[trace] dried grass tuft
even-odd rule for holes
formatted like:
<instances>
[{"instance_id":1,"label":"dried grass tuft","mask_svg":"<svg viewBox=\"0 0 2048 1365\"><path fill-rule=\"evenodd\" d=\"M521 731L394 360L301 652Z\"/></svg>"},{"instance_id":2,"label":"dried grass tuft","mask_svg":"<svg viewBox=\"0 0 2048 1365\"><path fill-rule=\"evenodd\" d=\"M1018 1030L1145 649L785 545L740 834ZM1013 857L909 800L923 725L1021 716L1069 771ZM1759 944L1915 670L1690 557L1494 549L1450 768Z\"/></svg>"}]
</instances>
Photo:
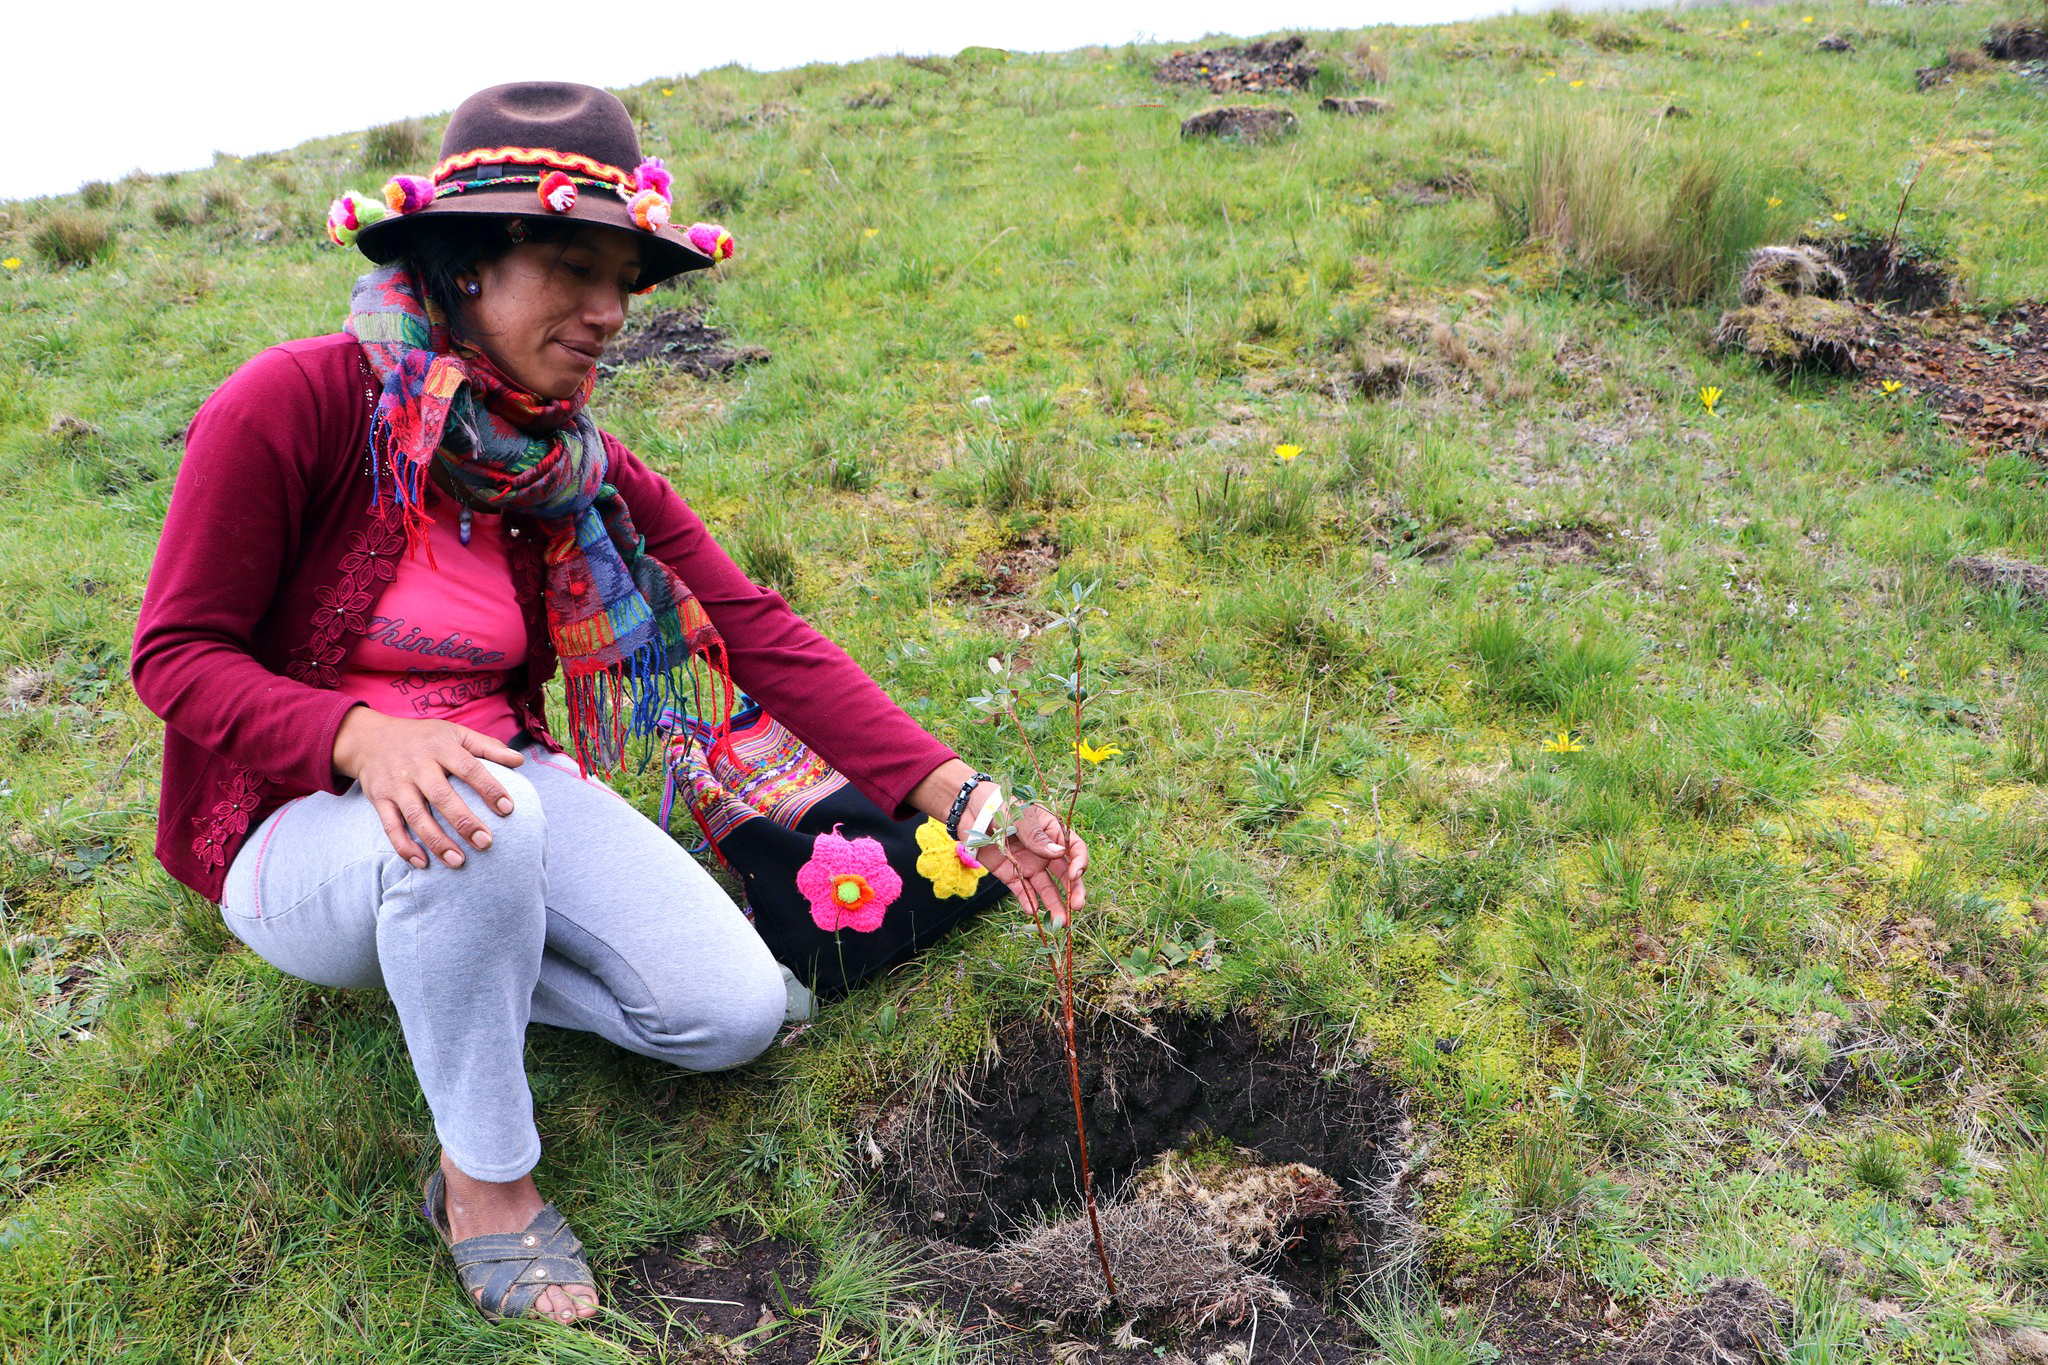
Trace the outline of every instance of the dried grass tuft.
<instances>
[{"instance_id":1,"label":"dried grass tuft","mask_svg":"<svg viewBox=\"0 0 2048 1365\"><path fill-rule=\"evenodd\" d=\"M1122 1198L1098 1209L1103 1239L1121 1294L1113 1306L1103 1283L1086 1217L1063 1218L986 1251L949 1248L936 1267L949 1278L1019 1300L1047 1319L1067 1325L1098 1321L1112 1306L1142 1322L1187 1329L1237 1325L1259 1310L1289 1308L1292 1302L1284 1289L1260 1268L1291 1248L1313 1229L1346 1226L1342 1191L1330 1176L1300 1163L1193 1168L1170 1152L1133 1180Z\"/></svg>"},{"instance_id":2,"label":"dried grass tuft","mask_svg":"<svg viewBox=\"0 0 2048 1365\"><path fill-rule=\"evenodd\" d=\"M52 214L36 227L30 238L31 248L51 265L85 267L106 259L113 254L116 239L111 223L102 215L67 211L60 211Z\"/></svg>"},{"instance_id":3,"label":"dried grass tuft","mask_svg":"<svg viewBox=\"0 0 2048 1365\"><path fill-rule=\"evenodd\" d=\"M1757 304L1770 294L1838 299L1849 293L1846 274L1820 248L1810 245L1760 246L1752 255L1741 279L1740 296L1743 304Z\"/></svg>"}]
</instances>

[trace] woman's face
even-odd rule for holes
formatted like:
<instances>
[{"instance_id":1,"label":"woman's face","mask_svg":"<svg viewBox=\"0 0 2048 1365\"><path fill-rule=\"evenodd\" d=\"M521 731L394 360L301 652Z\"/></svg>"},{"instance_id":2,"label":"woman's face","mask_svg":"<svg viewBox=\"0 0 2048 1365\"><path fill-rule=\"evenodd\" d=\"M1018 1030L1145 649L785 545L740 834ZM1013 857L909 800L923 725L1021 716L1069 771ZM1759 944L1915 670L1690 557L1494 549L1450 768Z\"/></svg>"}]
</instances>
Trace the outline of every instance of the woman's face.
<instances>
[{"instance_id":1,"label":"woman's face","mask_svg":"<svg viewBox=\"0 0 2048 1365\"><path fill-rule=\"evenodd\" d=\"M560 399L572 396L622 325L641 270L640 246L626 230L587 226L567 243L523 243L461 278L464 331L506 376L544 398Z\"/></svg>"}]
</instances>

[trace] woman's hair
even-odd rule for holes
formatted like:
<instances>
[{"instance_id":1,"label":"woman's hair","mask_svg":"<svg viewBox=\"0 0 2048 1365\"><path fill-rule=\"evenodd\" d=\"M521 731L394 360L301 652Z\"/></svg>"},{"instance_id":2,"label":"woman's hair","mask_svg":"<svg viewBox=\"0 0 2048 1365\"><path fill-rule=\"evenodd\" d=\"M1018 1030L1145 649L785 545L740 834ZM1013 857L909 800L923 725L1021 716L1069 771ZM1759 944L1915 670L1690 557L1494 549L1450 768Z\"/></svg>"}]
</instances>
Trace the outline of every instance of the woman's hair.
<instances>
[{"instance_id":1,"label":"woman's hair","mask_svg":"<svg viewBox=\"0 0 2048 1365\"><path fill-rule=\"evenodd\" d=\"M457 277L506 256L516 244L509 232L514 222L523 226L523 242L568 244L581 225L567 220L535 217L511 218L486 215L448 214L414 226L406 253L407 261L426 294L452 323L460 317L459 303L463 300Z\"/></svg>"}]
</instances>

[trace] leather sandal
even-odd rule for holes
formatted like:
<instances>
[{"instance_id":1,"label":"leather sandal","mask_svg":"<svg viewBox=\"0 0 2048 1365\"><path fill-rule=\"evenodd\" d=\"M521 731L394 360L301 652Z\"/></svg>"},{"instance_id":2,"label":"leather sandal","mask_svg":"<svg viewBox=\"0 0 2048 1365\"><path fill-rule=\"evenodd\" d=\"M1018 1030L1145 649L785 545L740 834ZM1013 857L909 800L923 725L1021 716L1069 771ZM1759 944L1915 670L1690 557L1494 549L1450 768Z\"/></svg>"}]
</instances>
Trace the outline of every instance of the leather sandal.
<instances>
[{"instance_id":1,"label":"leather sandal","mask_svg":"<svg viewBox=\"0 0 2048 1365\"><path fill-rule=\"evenodd\" d=\"M545 1204L523 1232L480 1235L455 1242L447 1220L445 1177L437 1167L426 1181L421 1212L453 1255L458 1282L488 1321L531 1316L534 1304L548 1287L595 1286L595 1281L579 1240L552 1203Z\"/></svg>"}]
</instances>

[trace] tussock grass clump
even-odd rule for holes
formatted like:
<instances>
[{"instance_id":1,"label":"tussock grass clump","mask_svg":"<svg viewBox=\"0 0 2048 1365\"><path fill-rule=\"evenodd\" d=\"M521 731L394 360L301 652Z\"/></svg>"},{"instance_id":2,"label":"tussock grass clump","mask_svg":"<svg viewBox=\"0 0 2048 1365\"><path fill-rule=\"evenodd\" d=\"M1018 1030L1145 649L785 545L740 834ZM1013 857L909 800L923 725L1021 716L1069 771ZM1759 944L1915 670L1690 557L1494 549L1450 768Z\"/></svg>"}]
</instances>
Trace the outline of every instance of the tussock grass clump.
<instances>
[{"instance_id":1,"label":"tussock grass clump","mask_svg":"<svg viewBox=\"0 0 2048 1365\"><path fill-rule=\"evenodd\" d=\"M102 215L60 210L48 217L30 235L30 247L50 265L85 267L109 258L115 250L116 236L110 221Z\"/></svg>"},{"instance_id":2,"label":"tussock grass clump","mask_svg":"<svg viewBox=\"0 0 2048 1365\"><path fill-rule=\"evenodd\" d=\"M365 168L401 167L421 161L429 154L425 127L419 119L411 118L374 126L363 133L362 157Z\"/></svg>"},{"instance_id":3,"label":"tussock grass clump","mask_svg":"<svg viewBox=\"0 0 2048 1365\"><path fill-rule=\"evenodd\" d=\"M1643 119L1546 108L1532 113L1508 165L1493 184L1493 202L1506 225L1524 241L1549 243L1587 269L1620 279L1633 297L1691 303L1709 296L1731 275L1735 262L1781 225L1745 159L1735 149L1680 142Z\"/></svg>"},{"instance_id":4,"label":"tussock grass clump","mask_svg":"<svg viewBox=\"0 0 2048 1365\"><path fill-rule=\"evenodd\" d=\"M83 182L78 191L81 202L85 208L94 210L103 209L112 203L115 192L114 186L105 181L96 179Z\"/></svg>"},{"instance_id":5,"label":"tussock grass clump","mask_svg":"<svg viewBox=\"0 0 2048 1365\"><path fill-rule=\"evenodd\" d=\"M1744 306L1722 315L1713 338L1720 347L1745 351L1766 368L1781 371L1809 368L1844 374L1859 368L1862 350L1870 343L1869 329L1862 314L1841 298L1849 288L1846 274L1819 246L1803 245L1758 247L1743 273L1739 290Z\"/></svg>"}]
</instances>

